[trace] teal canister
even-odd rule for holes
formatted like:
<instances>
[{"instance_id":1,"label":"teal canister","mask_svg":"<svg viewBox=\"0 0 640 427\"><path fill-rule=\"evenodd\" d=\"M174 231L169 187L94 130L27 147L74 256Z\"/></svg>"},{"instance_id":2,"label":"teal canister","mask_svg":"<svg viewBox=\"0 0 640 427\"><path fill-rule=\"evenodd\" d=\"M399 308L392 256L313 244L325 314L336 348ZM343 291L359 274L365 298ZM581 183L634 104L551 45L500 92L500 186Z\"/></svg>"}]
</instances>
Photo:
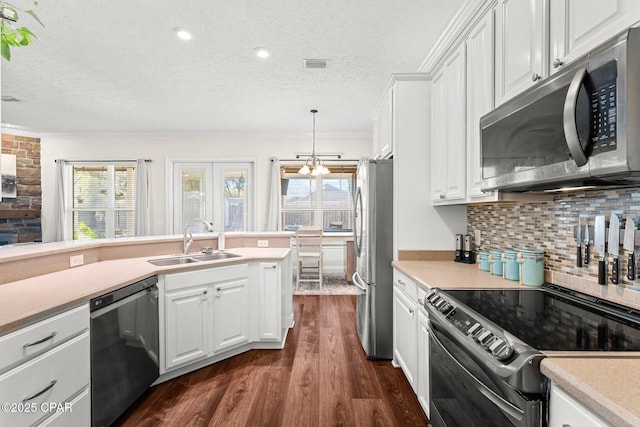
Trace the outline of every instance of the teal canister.
<instances>
[{"instance_id":1,"label":"teal canister","mask_svg":"<svg viewBox=\"0 0 640 427\"><path fill-rule=\"evenodd\" d=\"M491 261L492 265L492 273L493 275L502 276L503 274L503 262L502 257L503 251L490 251L490 254L492 257Z\"/></svg>"},{"instance_id":2,"label":"teal canister","mask_svg":"<svg viewBox=\"0 0 640 427\"><path fill-rule=\"evenodd\" d=\"M479 267L480 271L487 271L487 273L490 269L490 265L489 258L490 253L488 252L480 252L480 255L478 259Z\"/></svg>"},{"instance_id":3,"label":"teal canister","mask_svg":"<svg viewBox=\"0 0 640 427\"><path fill-rule=\"evenodd\" d=\"M518 251L512 250L505 250L504 253L503 275L506 279L515 281L519 281L519 265L517 261L517 257Z\"/></svg>"},{"instance_id":4,"label":"teal canister","mask_svg":"<svg viewBox=\"0 0 640 427\"><path fill-rule=\"evenodd\" d=\"M521 281L522 285L539 286L544 283L544 251L540 250L535 250L523 249L519 252L523 255L518 261L521 265L521 272L522 276Z\"/></svg>"}]
</instances>

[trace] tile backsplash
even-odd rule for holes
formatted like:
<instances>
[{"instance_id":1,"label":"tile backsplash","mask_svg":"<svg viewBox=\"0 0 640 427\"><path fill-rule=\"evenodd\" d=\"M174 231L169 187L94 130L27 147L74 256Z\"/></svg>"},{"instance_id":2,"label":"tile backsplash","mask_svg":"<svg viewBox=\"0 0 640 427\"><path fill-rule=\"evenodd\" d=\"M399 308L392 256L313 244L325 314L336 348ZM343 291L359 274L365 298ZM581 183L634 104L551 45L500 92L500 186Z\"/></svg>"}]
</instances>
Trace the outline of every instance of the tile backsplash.
<instances>
[{"instance_id":1,"label":"tile backsplash","mask_svg":"<svg viewBox=\"0 0 640 427\"><path fill-rule=\"evenodd\" d=\"M574 236L574 228L580 216L584 233L585 220L593 228L595 215L605 215L608 222L612 210L622 211L622 228L627 217L633 218L637 225L640 220L640 187L623 189L586 191L556 195L552 201L542 202L497 203L469 205L467 213L468 221L468 232L472 237L478 229L481 235L480 243L474 242L476 251L525 248L532 249L542 249L545 253L545 267L547 280L593 294L615 300L621 300L625 303L640 304L640 292L627 291L624 286L609 285L605 286L597 286L597 256L594 252L593 242L589 245L591 262L588 267L576 267L576 242ZM620 265L621 276L626 283L626 256L620 247L621 260ZM636 281L636 285L640 286L640 282Z\"/></svg>"}]
</instances>

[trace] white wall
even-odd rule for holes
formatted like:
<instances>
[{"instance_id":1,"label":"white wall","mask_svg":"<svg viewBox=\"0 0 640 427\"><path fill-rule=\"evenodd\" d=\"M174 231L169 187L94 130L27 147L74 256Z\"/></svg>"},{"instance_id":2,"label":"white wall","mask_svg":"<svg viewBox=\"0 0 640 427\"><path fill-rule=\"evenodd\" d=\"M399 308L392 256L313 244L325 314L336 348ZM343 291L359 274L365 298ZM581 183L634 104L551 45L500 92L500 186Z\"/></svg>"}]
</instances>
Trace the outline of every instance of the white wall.
<instances>
[{"instance_id":1,"label":"white wall","mask_svg":"<svg viewBox=\"0 0 640 427\"><path fill-rule=\"evenodd\" d=\"M152 182L151 197L151 234L167 234L166 206L167 200L166 187L167 183L166 170L167 159L197 159L202 160L231 159L256 160L256 230L264 230L266 222L271 156L282 158L295 158L295 153L309 153L311 149L311 135L286 136L282 137L251 135L212 136L208 137L181 136L162 137L122 135L90 135L50 136L29 134L41 138L42 184L43 209L42 214L43 240L50 241L50 222L53 217L53 204L55 159L76 160L123 160L141 158L152 159L150 170ZM316 153L339 153L348 159L357 159L363 156L370 156L372 143L371 135L350 137L326 136L316 135ZM7 131L16 134L20 132Z\"/></svg>"}]
</instances>

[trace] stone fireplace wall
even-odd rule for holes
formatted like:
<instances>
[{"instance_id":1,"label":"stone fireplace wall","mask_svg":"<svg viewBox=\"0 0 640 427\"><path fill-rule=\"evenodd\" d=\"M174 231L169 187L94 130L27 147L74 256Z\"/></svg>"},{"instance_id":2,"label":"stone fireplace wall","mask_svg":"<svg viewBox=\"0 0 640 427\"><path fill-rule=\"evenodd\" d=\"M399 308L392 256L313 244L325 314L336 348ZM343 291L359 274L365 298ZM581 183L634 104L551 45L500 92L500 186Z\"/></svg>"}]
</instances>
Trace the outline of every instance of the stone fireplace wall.
<instances>
[{"instance_id":1,"label":"stone fireplace wall","mask_svg":"<svg viewBox=\"0 0 640 427\"><path fill-rule=\"evenodd\" d=\"M17 198L4 198L0 203L0 243L25 242L40 241L42 237L41 216L42 199L41 178L41 147L39 138L2 134L2 154L12 154L16 156L17 170Z\"/></svg>"}]
</instances>

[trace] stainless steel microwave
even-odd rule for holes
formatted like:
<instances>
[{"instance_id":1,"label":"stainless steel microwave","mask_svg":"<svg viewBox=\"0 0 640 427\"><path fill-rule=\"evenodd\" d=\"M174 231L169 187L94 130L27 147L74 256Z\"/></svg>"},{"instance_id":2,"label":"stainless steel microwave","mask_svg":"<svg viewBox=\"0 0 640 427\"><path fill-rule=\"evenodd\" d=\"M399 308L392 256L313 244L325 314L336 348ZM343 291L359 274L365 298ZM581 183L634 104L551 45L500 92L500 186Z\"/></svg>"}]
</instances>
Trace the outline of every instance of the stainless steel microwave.
<instances>
[{"instance_id":1,"label":"stainless steel microwave","mask_svg":"<svg viewBox=\"0 0 640 427\"><path fill-rule=\"evenodd\" d=\"M525 191L589 185L624 185L640 183L640 28L631 28L590 52L530 90L512 99L480 119L483 190Z\"/></svg>"}]
</instances>

